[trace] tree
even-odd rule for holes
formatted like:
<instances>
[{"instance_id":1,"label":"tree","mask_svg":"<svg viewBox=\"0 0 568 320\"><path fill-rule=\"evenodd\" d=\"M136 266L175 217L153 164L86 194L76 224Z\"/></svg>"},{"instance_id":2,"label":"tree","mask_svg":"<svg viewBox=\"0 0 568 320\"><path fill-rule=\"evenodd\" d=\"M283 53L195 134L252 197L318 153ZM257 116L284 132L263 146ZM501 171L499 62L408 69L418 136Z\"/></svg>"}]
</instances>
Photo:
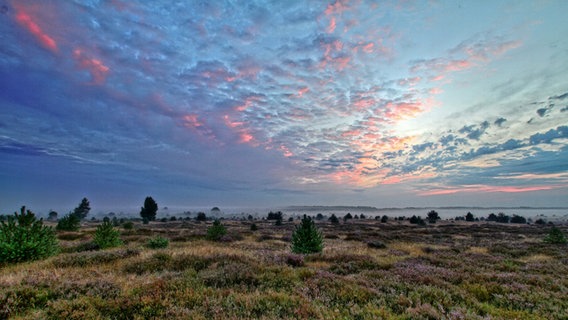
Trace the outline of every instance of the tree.
<instances>
[{"instance_id":1,"label":"tree","mask_svg":"<svg viewBox=\"0 0 568 320\"><path fill-rule=\"evenodd\" d=\"M81 202L78 207L75 208L72 214L76 216L79 220L83 220L88 214L91 208L90 209L90 204L88 199L87 198L83 198L81 201Z\"/></svg>"},{"instance_id":2,"label":"tree","mask_svg":"<svg viewBox=\"0 0 568 320\"><path fill-rule=\"evenodd\" d=\"M145 206L141 207L140 215L143 219L147 219L149 221L154 221L156 217L156 214L158 209L158 205L154 200L153 198L149 196L145 198L144 205Z\"/></svg>"},{"instance_id":3,"label":"tree","mask_svg":"<svg viewBox=\"0 0 568 320\"><path fill-rule=\"evenodd\" d=\"M554 244L562 244L567 243L567 240L565 236L562 231L558 228L557 227L553 227L550 231L548 235L544 238L544 242Z\"/></svg>"},{"instance_id":4,"label":"tree","mask_svg":"<svg viewBox=\"0 0 568 320\"><path fill-rule=\"evenodd\" d=\"M207 217L205 213L203 212L199 212L196 217L196 220L199 221L206 221L207 219Z\"/></svg>"},{"instance_id":5,"label":"tree","mask_svg":"<svg viewBox=\"0 0 568 320\"><path fill-rule=\"evenodd\" d=\"M120 232L114 228L111 222L106 221L99 225L96 230L93 241L96 244L102 249L110 248L118 246L122 244L120 237Z\"/></svg>"},{"instance_id":6,"label":"tree","mask_svg":"<svg viewBox=\"0 0 568 320\"><path fill-rule=\"evenodd\" d=\"M339 220L335 214L332 214L330 218L329 217L329 221L333 224L339 224Z\"/></svg>"},{"instance_id":7,"label":"tree","mask_svg":"<svg viewBox=\"0 0 568 320\"><path fill-rule=\"evenodd\" d=\"M382 224L383 223L386 223L388 221L388 217L385 215L383 215L381 219Z\"/></svg>"},{"instance_id":8,"label":"tree","mask_svg":"<svg viewBox=\"0 0 568 320\"><path fill-rule=\"evenodd\" d=\"M79 230L80 226L80 221L79 217L78 217L72 213L69 213L59 220L56 227L56 230L67 231L75 231Z\"/></svg>"},{"instance_id":9,"label":"tree","mask_svg":"<svg viewBox=\"0 0 568 320\"><path fill-rule=\"evenodd\" d=\"M509 223L510 221L510 216L507 215L503 213L499 213L496 218L496 222L503 223Z\"/></svg>"},{"instance_id":10,"label":"tree","mask_svg":"<svg viewBox=\"0 0 568 320\"><path fill-rule=\"evenodd\" d=\"M497 215L493 214L495 213L490 213L487 218L486 220L489 221L497 221Z\"/></svg>"},{"instance_id":11,"label":"tree","mask_svg":"<svg viewBox=\"0 0 568 320\"><path fill-rule=\"evenodd\" d=\"M208 228L207 229L207 233L206 238L207 240L216 241L220 240L222 236L223 236L227 233L226 229L221 223L218 219L213 222L213 225Z\"/></svg>"},{"instance_id":12,"label":"tree","mask_svg":"<svg viewBox=\"0 0 568 320\"><path fill-rule=\"evenodd\" d=\"M353 216L349 213L347 213L343 218L344 222L345 222L350 219L353 219Z\"/></svg>"},{"instance_id":13,"label":"tree","mask_svg":"<svg viewBox=\"0 0 568 320\"><path fill-rule=\"evenodd\" d=\"M410 223L412 224L425 225L425 223L423 219L419 216L413 215L409 220Z\"/></svg>"},{"instance_id":14,"label":"tree","mask_svg":"<svg viewBox=\"0 0 568 320\"><path fill-rule=\"evenodd\" d=\"M46 218L50 221L57 221L57 219L58 213L56 211L52 210L51 209L49 213L48 214L48 218Z\"/></svg>"},{"instance_id":15,"label":"tree","mask_svg":"<svg viewBox=\"0 0 568 320\"><path fill-rule=\"evenodd\" d=\"M514 214L510 221L511 223L526 224L527 222L526 218L518 215Z\"/></svg>"},{"instance_id":16,"label":"tree","mask_svg":"<svg viewBox=\"0 0 568 320\"><path fill-rule=\"evenodd\" d=\"M275 212L270 211L268 214L267 219L268 220L282 220L283 218L283 213L281 211Z\"/></svg>"},{"instance_id":17,"label":"tree","mask_svg":"<svg viewBox=\"0 0 568 320\"><path fill-rule=\"evenodd\" d=\"M292 236L292 252L305 254L321 252L323 249L323 238L321 232L317 229L313 220L305 215L304 216L301 221L300 225L297 226Z\"/></svg>"},{"instance_id":18,"label":"tree","mask_svg":"<svg viewBox=\"0 0 568 320\"><path fill-rule=\"evenodd\" d=\"M58 242L55 233L51 227L43 226L43 221L36 219L34 213L22 206L19 215L16 211L13 216L9 216L7 222L0 222L0 263L7 262L19 262L36 260L45 258L53 255L57 253L59 249Z\"/></svg>"},{"instance_id":19,"label":"tree","mask_svg":"<svg viewBox=\"0 0 568 320\"><path fill-rule=\"evenodd\" d=\"M465 220L469 222L473 222L474 220L474 215L470 212L468 212L465 217Z\"/></svg>"},{"instance_id":20,"label":"tree","mask_svg":"<svg viewBox=\"0 0 568 320\"><path fill-rule=\"evenodd\" d=\"M432 211L428 212L427 217L429 223L436 223L437 220L440 220L439 214L434 210L430 210Z\"/></svg>"}]
</instances>

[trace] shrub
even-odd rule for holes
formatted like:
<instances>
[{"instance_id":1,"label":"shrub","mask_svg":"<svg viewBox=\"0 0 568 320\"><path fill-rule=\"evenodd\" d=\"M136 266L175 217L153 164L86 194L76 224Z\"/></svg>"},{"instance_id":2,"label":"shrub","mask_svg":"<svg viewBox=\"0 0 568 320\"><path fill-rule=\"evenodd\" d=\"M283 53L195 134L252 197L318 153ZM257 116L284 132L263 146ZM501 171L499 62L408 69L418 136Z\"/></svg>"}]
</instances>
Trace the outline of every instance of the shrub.
<instances>
[{"instance_id":1,"label":"shrub","mask_svg":"<svg viewBox=\"0 0 568 320\"><path fill-rule=\"evenodd\" d=\"M253 231L254 231L258 230L258 226L254 223L250 226L250 230Z\"/></svg>"},{"instance_id":2,"label":"shrub","mask_svg":"<svg viewBox=\"0 0 568 320\"><path fill-rule=\"evenodd\" d=\"M110 248L118 246L122 244L119 231L115 230L111 222L104 222L97 227L94 237L94 242L102 249Z\"/></svg>"},{"instance_id":3,"label":"shrub","mask_svg":"<svg viewBox=\"0 0 568 320\"><path fill-rule=\"evenodd\" d=\"M383 242L379 241L370 241L366 243L369 248L373 248L380 249L386 248L386 246Z\"/></svg>"},{"instance_id":4,"label":"shrub","mask_svg":"<svg viewBox=\"0 0 568 320\"><path fill-rule=\"evenodd\" d=\"M304 266L304 258L302 255L292 254L288 254L286 257L286 264L293 267L300 267Z\"/></svg>"},{"instance_id":5,"label":"shrub","mask_svg":"<svg viewBox=\"0 0 568 320\"><path fill-rule=\"evenodd\" d=\"M350 219L353 219L353 216L349 213L347 213L343 218L343 219L345 222Z\"/></svg>"},{"instance_id":6,"label":"shrub","mask_svg":"<svg viewBox=\"0 0 568 320\"><path fill-rule=\"evenodd\" d=\"M21 206L21 213L18 215L15 211L14 216L9 216L7 223L2 221L0 225L0 263L5 262L19 262L37 260L51 256L57 253L59 249L58 242L52 227L43 226L43 220L37 220L34 214L29 210L26 211L25 206Z\"/></svg>"},{"instance_id":7,"label":"shrub","mask_svg":"<svg viewBox=\"0 0 568 320\"><path fill-rule=\"evenodd\" d=\"M316 228L315 224L311 219L305 215L301 221L300 225L297 226L292 236L292 252L305 254L321 252L323 249L323 238L321 232Z\"/></svg>"},{"instance_id":8,"label":"shrub","mask_svg":"<svg viewBox=\"0 0 568 320\"><path fill-rule=\"evenodd\" d=\"M134 226L133 222L132 221L128 221L123 224L123 228L126 230L132 230Z\"/></svg>"},{"instance_id":9,"label":"shrub","mask_svg":"<svg viewBox=\"0 0 568 320\"><path fill-rule=\"evenodd\" d=\"M388 217L385 215L384 214L381 218L381 223L386 223L388 221Z\"/></svg>"},{"instance_id":10,"label":"shrub","mask_svg":"<svg viewBox=\"0 0 568 320\"><path fill-rule=\"evenodd\" d=\"M210 226L207 230L206 238L207 240L216 241L218 240L227 233L226 229L221 223L219 220L215 220L212 226Z\"/></svg>"},{"instance_id":11,"label":"shrub","mask_svg":"<svg viewBox=\"0 0 568 320\"><path fill-rule=\"evenodd\" d=\"M149 239L146 246L152 249L159 249L168 247L169 243L169 240L160 236L156 236L156 237Z\"/></svg>"},{"instance_id":12,"label":"shrub","mask_svg":"<svg viewBox=\"0 0 568 320\"><path fill-rule=\"evenodd\" d=\"M548 235L544 238L544 242L554 244L562 244L567 243L567 239L566 238L560 229L553 227L550 231Z\"/></svg>"},{"instance_id":13,"label":"shrub","mask_svg":"<svg viewBox=\"0 0 568 320\"><path fill-rule=\"evenodd\" d=\"M474 221L474 215L470 212L468 212L465 217L465 221L472 222Z\"/></svg>"},{"instance_id":14,"label":"shrub","mask_svg":"<svg viewBox=\"0 0 568 320\"><path fill-rule=\"evenodd\" d=\"M80 218L73 214L68 214L58 221L58 223L56 227L56 230L69 231L75 231L79 230L80 226Z\"/></svg>"}]
</instances>

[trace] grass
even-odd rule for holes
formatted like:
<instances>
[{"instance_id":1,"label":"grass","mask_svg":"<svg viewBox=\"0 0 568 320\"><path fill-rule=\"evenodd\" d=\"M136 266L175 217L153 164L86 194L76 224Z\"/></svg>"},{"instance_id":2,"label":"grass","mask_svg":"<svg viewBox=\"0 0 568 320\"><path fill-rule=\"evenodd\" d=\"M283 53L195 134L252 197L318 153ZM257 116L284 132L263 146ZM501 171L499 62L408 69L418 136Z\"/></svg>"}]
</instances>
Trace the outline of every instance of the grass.
<instances>
[{"instance_id":1,"label":"grass","mask_svg":"<svg viewBox=\"0 0 568 320\"><path fill-rule=\"evenodd\" d=\"M530 225L514 226L492 223L459 223L439 221L435 226L417 226L402 222L381 223L374 220L360 220L334 225L326 221L315 222L324 235L324 252L304 256L291 254L290 241L297 220L276 227L271 221L255 221L259 231L251 231L250 222L224 220L229 237L225 242L206 241L206 234L211 222L197 223L190 221L135 223L132 229L120 231L124 246L100 251L87 244L92 240L95 224L87 223L77 232L57 232L65 249L58 255L42 261L5 265L0 267L0 318L31 319L285 319L568 319L568 245L543 243L550 227ZM170 246L159 250L148 249L147 242L159 236L170 241ZM385 248L370 247L369 242L384 242ZM568 227L559 226L565 234Z\"/></svg>"}]
</instances>

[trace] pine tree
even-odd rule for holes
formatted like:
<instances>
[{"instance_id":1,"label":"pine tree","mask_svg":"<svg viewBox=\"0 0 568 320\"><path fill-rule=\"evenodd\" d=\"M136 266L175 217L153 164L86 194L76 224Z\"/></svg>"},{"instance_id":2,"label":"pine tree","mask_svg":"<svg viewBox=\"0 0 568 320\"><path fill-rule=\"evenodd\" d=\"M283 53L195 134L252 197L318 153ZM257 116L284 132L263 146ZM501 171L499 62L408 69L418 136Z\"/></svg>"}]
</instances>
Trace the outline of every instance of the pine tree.
<instances>
[{"instance_id":1,"label":"pine tree","mask_svg":"<svg viewBox=\"0 0 568 320\"><path fill-rule=\"evenodd\" d=\"M90 209L90 204L88 199L87 198L83 198L81 201L81 202L78 207L75 208L72 214L81 220L85 218L88 214L91 208Z\"/></svg>"},{"instance_id":2,"label":"pine tree","mask_svg":"<svg viewBox=\"0 0 568 320\"><path fill-rule=\"evenodd\" d=\"M149 196L145 198L144 205L141 209L140 214L141 218L146 219L149 221L153 221L155 220L158 208L158 204L155 202L153 198Z\"/></svg>"},{"instance_id":3,"label":"pine tree","mask_svg":"<svg viewBox=\"0 0 568 320\"><path fill-rule=\"evenodd\" d=\"M323 238L321 232L317 228L314 223L312 219L304 215L300 223L294 232L292 236L292 252L305 254L321 252L323 249Z\"/></svg>"},{"instance_id":4,"label":"pine tree","mask_svg":"<svg viewBox=\"0 0 568 320\"><path fill-rule=\"evenodd\" d=\"M55 233L51 227L43 226L43 219L37 220L34 214L23 206L19 214L15 212L13 216L9 216L7 222L0 222L0 263L9 262L19 262L36 260L45 258L56 254L59 250L58 242Z\"/></svg>"}]
</instances>

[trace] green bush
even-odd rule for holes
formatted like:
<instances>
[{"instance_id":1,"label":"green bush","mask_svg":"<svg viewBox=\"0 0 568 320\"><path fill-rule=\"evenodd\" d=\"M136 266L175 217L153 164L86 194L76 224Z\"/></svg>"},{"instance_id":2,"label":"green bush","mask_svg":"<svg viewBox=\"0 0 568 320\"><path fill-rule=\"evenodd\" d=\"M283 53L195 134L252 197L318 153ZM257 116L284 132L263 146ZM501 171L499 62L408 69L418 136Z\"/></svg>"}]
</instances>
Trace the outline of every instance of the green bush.
<instances>
[{"instance_id":1,"label":"green bush","mask_svg":"<svg viewBox=\"0 0 568 320\"><path fill-rule=\"evenodd\" d=\"M56 230L69 231L75 231L79 230L80 226L80 218L77 216L73 214L68 214L58 221L58 223L56 227Z\"/></svg>"},{"instance_id":2,"label":"green bush","mask_svg":"<svg viewBox=\"0 0 568 320\"><path fill-rule=\"evenodd\" d=\"M167 248L169 244L169 240L160 236L156 236L156 237L149 239L147 243L147 247L154 249Z\"/></svg>"},{"instance_id":3,"label":"green bush","mask_svg":"<svg viewBox=\"0 0 568 320\"><path fill-rule=\"evenodd\" d=\"M97 227L94 237L94 242L102 249L110 248L120 246L122 243L119 231L115 230L111 222L104 222Z\"/></svg>"},{"instance_id":4,"label":"green bush","mask_svg":"<svg viewBox=\"0 0 568 320\"><path fill-rule=\"evenodd\" d=\"M560 229L553 227L550 231L548 235L545 237L544 242L548 243L557 244L562 244L567 243L567 239L566 238Z\"/></svg>"},{"instance_id":5,"label":"green bush","mask_svg":"<svg viewBox=\"0 0 568 320\"><path fill-rule=\"evenodd\" d=\"M321 232L316 228L315 224L312 219L304 215L303 219L301 220L301 224L297 227L292 236L292 252L305 254L321 252L323 249L323 238Z\"/></svg>"},{"instance_id":6,"label":"green bush","mask_svg":"<svg viewBox=\"0 0 568 320\"><path fill-rule=\"evenodd\" d=\"M43 226L43 220L37 220L34 214L29 210L25 211L25 206L22 206L20 215L15 212L13 216L9 216L7 223L2 221L0 225L0 263L7 262L19 262L37 260L54 255L59 251L59 245L55 233L51 227Z\"/></svg>"},{"instance_id":7,"label":"green bush","mask_svg":"<svg viewBox=\"0 0 568 320\"><path fill-rule=\"evenodd\" d=\"M125 230L132 230L134 226L134 225L132 221L126 221L128 222L124 222L123 225L122 225Z\"/></svg>"},{"instance_id":8,"label":"green bush","mask_svg":"<svg viewBox=\"0 0 568 320\"><path fill-rule=\"evenodd\" d=\"M213 224L213 225L208 228L207 229L207 233L206 238L207 240L216 241L218 240L227 233L226 229L221 223L219 220L215 220Z\"/></svg>"}]
</instances>

